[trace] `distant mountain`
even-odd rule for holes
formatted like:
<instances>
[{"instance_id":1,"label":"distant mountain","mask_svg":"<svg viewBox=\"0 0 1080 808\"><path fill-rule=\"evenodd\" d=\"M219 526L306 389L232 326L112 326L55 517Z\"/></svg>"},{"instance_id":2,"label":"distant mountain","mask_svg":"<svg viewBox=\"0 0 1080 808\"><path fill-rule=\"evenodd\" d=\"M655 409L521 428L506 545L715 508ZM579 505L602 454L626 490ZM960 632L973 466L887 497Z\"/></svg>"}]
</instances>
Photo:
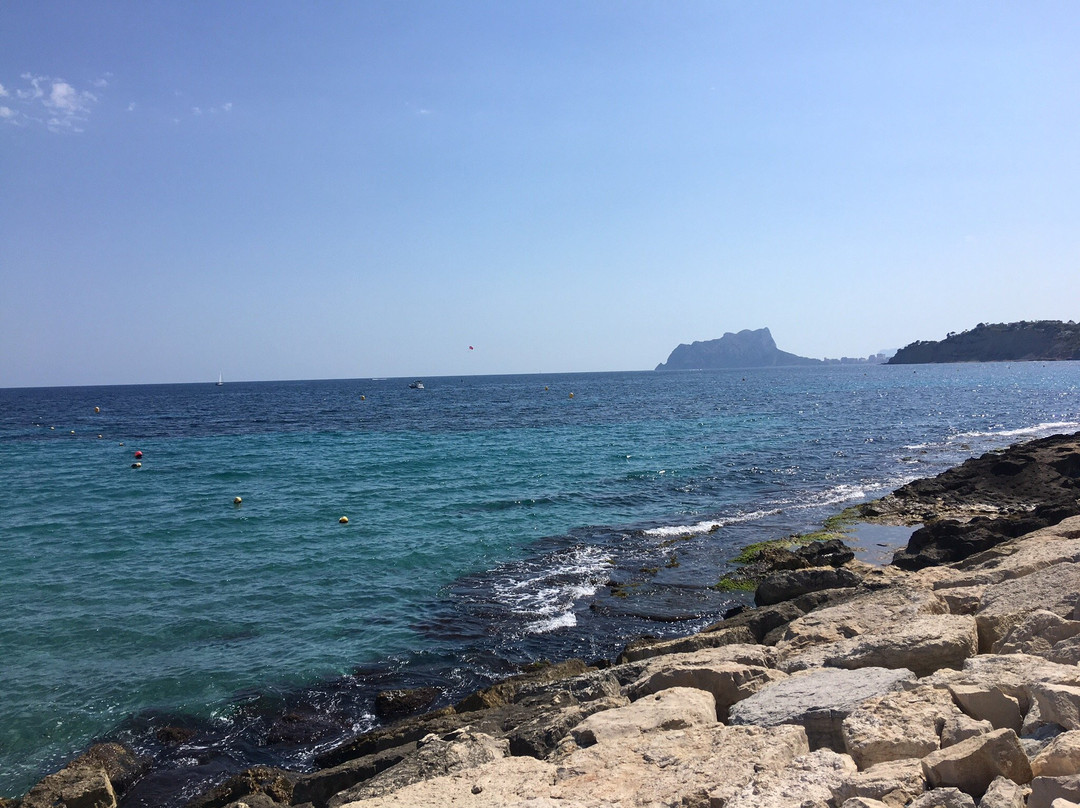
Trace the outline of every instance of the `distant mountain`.
<instances>
[{"instance_id":1,"label":"distant mountain","mask_svg":"<svg viewBox=\"0 0 1080 808\"><path fill-rule=\"evenodd\" d=\"M778 349L767 327L756 330L744 330L737 333L726 332L721 338L680 345L672 351L666 363L662 363L656 367L657 371L704 369L815 365L823 364L822 360L802 357Z\"/></svg>"},{"instance_id":2,"label":"distant mountain","mask_svg":"<svg viewBox=\"0 0 1080 808\"><path fill-rule=\"evenodd\" d=\"M942 341L916 341L901 349L889 360L889 364L1014 361L1080 360L1080 324L1046 320L1003 324L979 324L973 329L959 333L951 333Z\"/></svg>"}]
</instances>

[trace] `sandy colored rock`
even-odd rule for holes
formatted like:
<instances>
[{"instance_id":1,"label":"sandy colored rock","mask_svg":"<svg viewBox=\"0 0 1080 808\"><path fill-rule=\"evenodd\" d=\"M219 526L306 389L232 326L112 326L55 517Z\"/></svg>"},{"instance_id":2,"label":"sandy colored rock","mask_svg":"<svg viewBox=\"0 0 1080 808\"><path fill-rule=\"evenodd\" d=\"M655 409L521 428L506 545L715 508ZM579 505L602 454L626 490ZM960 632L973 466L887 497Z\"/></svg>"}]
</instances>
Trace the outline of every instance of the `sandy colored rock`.
<instances>
[{"instance_id":1,"label":"sandy colored rock","mask_svg":"<svg viewBox=\"0 0 1080 808\"><path fill-rule=\"evenodd\" d=\"M813 750L823 746L838 750L845 750L842 723L863 701L900 689L904 682L913 681L915 677L910 671L878 668L864 668L859 670L819 669L797 674L769 685L731 708L729 718L731 724L774 726L781 724L797 724L805 728Z\"/></svg>"},{"instance_id":2,"label":"sandy colored rock","mask_svg":"<svg viewBox=\"0 0 1080 808\"><path fill-rule=\"evenodd\" d=\"M922 759L922 764L927 780L934 787L955 787L977 798L981 797L995 778L1001 776L1022 784L1032 781L1032 774L1030 764L1015 732L1010 729L1003 729L969 739L953 746L933 752Z\"/></svg>"},{"instance_id":3,"label":"sandy colored rock","mask_svg":"<svg viewBox=\"0 0 1080 808\"><path fill-rule=\"evenodd\" d=\"M777 646L778 660L812 646L833 643L870 633L886 633L919 616L930 614L943 614L947 612L947 604L931 590L907 587L897 587L860 594L843 603L819 609L791 622Z\"/></svg>"},{"instance_id":4,"label":"sandy colored rock","mask_svg":"<svg viewBox=\"0 0 1080 808\"><path fill-rule=\"evenodd\" d=\"M1032 612L1011 629L992 648L993 653L1027 653L1045 657L1050 650L1058 643L1080 635L1080 621L1067 619L1050 611L1040 609Z\"/></svg>"},{"instance_id":5,"label":"sandy colored rock","mask_svg":"<svg viewBox=\"0 0 1080 808\"><path fill-rule=\"evenodd\" d=\"M978 721L989 721L994 729L1008 728L1020 733L1023 718L1019 698L1009 695L999 686L968 685L956 684L948 688L955 702L965 714Z\"/></svg>"},{"instance_id":6,"label":"sandy colored rock","mask_svg":"<svg viewBox=\"0 0 1080 808\"><path fill-rule=\"evenodd\" d=\"M1022 786L1005 777L998 777L990 785L980 801L977 808L1025 808L1027 794L1030 789L1026 786Z\"/></svg>"},{"instance_id":7,"label":"sandy colored rock","mask_svg":"<svg viewBox=\"0 0 1080 808\"><path fill-rule=\"evenodd\" d=\"M98 766L69 766L47 777L33 788L22 800L21 808L106 808L116 808L117 802L115 792L104 767Z\"/></svg>"},{"instance_id":8,"label":"sandy colored rock","mask_svg":"<svg viewBox=\"0 0 1080 808\"><path fill-rule=\"evenodd\" d=\"M842 729L845 748L861 770L889 761L924 757L940 747L939 736L946 721L959 713L948 692L938 688L919 686L908 690L901 690L865 700L843 720Z\"/></svg>"},{"instance_id":9,"label":"sandy colored rock","mask_svg":"<svg viewBox=\"0 0 1080 808\"><path fill-rule=\"evenodd\" d=\"M869 632L845 643L835 653L825 656L824 664L851 669L865 667L908 668L918 676L925 676L943 668L961 669L966 659L977 653L978 641L975 618L969 616L940 614L917 617L900 623L884 631Z\"/></svg>"},{"instance_id":10,"label":"sandy colored rock","mask_svg":"<svg viewBox=\"0 0 1080 808\"><path fill-rule=\"evenodd\" d=\"M574 751L556 764L529 758L505 758L474 769L421 782L380 797L347 803L345 808L444 808L451 805L466 805L472 808L506 808L512 806L535 808L593 808L606 805L681 805L684 796L696 795L702 805L722 804L754 778L766 772L781 770L807 751L806 734L798 727L757 728L716 725L645 735L621 743L601 744Z\"/></svg>"},{"instance_id":11,"label":"sandy colored rock","mask_svg":"<svg viewBox=\"0 0 1080 808\"><path fill-rule=\"evenodd\" d=\"M973 737L994 731L995 727L987 720L977 720L967 715L961 713L947 719L942 729L940 737L940 747L945 748L956 744Z\"/></svg>"},{"instance_id":12,"label":"sandy colored rock","mask_svg":"<svg viewBox=\"0 0 1080 808\"><path fill-rule=\"evenodd\" d=\"M1064 618L1071 618L1080 592L1080 563L1060 563L1029 575L988 586L982 597L981 606L975 616L978 624L980 650L988 652L1014 628L1034 612L1044 610L1052 612Z\"/></svg>"},{"instance_id":13,"label":"sandy colored rock","mask_svg":"<svg viewBox=\"0 0 1080 808\"><path fill-rule=\"evenodd\" d=\"M1037 703L1041 719L1046 722L1055 723L1067 730L1080 730L1080 687L1053 683L1041 683L1030 685L1029 691Z\"/></svg>"},{"instance_id":14,"label":"sandy colored rock","mask_svg":"<svg viewBox=\"0 0 1080 808\"><path fill-rule=\"evenodd\" d=\"M686 687L704 690L712 694L715 699L717 718L726 723L730 706L753 694L769 683L787 677L776 669L745 665L729 661L711 662L709 651L696 654L662 657L655 659L638 680L626 690L630 698L636 700L672 687Z\"/></svg>"},{"instance_id":15,"label":"sandy colored rock","mask_svg":"<svg viewBox=\"0 0 1080 808\"><path fill-rule=\"evenodd\" d=\"M846 777L856 773L855 764L849 756L839 754L827 749L821 749L798 758L782 770L758 774L752 781L729 798L724 804L724 808L786 808L793 805L805 806L809 805L827 807L832 803L834 791L840 787Z\"/></svg>"},{"instance_id":16,"label":"sandy colored rock","mask_svg":"<svg viewBox=\"0 0 1080 808\"><path fill-rule=\"evenodd\" d=\"M1080 775L1080 731L1068 731L1052 739L1031 761L1031 768L1035 776L1053 776Z\"/></svg>"},{"instance_id":17,"label":"sandy colored rock","mask_svg":"<svg viewBox=\"0 0 1080 808\"><path fill-rule=\"evenodd\" d=\"M1029 796L1027 808L1051 808L1056 800L1062 799L1074 802L1080 802L1080 776L1051 777L1041 776L1033 779Z\"/></svg>"},{"instance_id":18,"label":"sandy colored rock","mask_svg":"<svg viewBox=\"0 0 1080 808\"><path fill-rule=\"evenodd\" d=\"M877 764L863 771L854 773L844 778L834 791L834 801L839 804L856 797L882 801L891 806L902 806L923 793L925 789L925 780L920 760L912 758L904 760L893 760Z\"/></svg>"},{"instance_id":19,"label":"sandy colored rock","mask_svg":"<svg viewBox=\"0 0 1080 808\"><path fill-rule=\"evenodd\" d=\"M716 702L711 693L701 689L682 687L674 687L642 698L627 706L597 713L589 717L571 730L571 734L578 745L583 747L599 744L624 741L645 733L682 729L716 722Z\"/></svg>"},{"instance_id":20,"label":"sandy colored rock","mask_svg":"<svg viewBox=\"0 0 1080 808\"><path fill-rule=\"evenodd\" d=\"M975 801L970 795L954 787L932 789L926 792L910 804L907 808L975 808Z\"/></svg>"}]
</instances>

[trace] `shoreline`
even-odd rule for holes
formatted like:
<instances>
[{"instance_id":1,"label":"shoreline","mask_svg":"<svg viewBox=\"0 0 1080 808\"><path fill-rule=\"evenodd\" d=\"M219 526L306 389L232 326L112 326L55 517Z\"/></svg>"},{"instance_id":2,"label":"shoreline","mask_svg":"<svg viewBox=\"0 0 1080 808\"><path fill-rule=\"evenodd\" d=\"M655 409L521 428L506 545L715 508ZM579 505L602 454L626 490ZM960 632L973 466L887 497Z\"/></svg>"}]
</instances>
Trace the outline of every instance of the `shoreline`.
<instances>
[{"instance_id":1,"label":"shoreline","mask_svg":"<svg viewBox=\"0 0 1080 808\"><path fill-rule=\"evenodd\" d=\"M915 481L882 498L855 508L868 523L911 520L917 516L927 525L916 532L928 531L921 546L904 556L906 565L917 570L940 567L957 559L941 560L960 551L944 540L955 540L959 534L961 544L977 553L995 544L989 544L993 523L998 521L999 544L1009 532L1025 535L1046 527L1035 522L1057 519L1057 523L1075 514L1064 514L1068 504L1060 495L1060 486L1046 473L1028 481L1030 469L1049 469L1062 476L1054 467L1055 463L1072 476L1080 476L1080 453L1077 446L1078 435L1056 436L1013 446L1008 449L974 458L936 477ZM694 634L650 644L646 641L633 648L629 646L614 664L587 665L580 661L568 661L551 665L520 677L513 677L477 692L451 707L445 707L432 713L391 723L327 751L317 758L324 772L360 759L348 756L362 751L376 756L402 747L385 745L425 730L450 735L476 723L476 710L501 712L497 722L493 713L479 722L495 732L488 737L508 736L504 725L508 722L517 728L532 721L538 721L554 707L551 703L535 704L530 718L512 708L531 697L543 702L545 690L564 682L571 682L583 676L596 678L604 671L627 665L641 665L643 660L731 645L773 647L764 643L769 631L775 631L780 625L764 630L767 621L756 620L753 615L771 607L758 604L758 608L742 610L721 623ZM137 795L139 779L144 773L143 765L116 751L117 758L103 766L114 794L120 792L119 805L134 804L131 800ZM302 797L319 773L283 773L272 777L277 786L267 786L249 770L249 774L237 776L243 781L250 781L251 794L283 796L286 786L281 783L291 783L290 796L298 783L308 783L299 792ZM413 710L425 708L423 692L404 691L389 696L390 713L413 705ZM384 769L396 767L410 756L404 753L391 765L392 754L370 764L372 768L367 777L353 782L353 786L366 781ZM777 604L802 599L801 604L806 607L815 599L814 592L856 588L830 586L802 593L794 598L781 599ZM578 706L605 704L607 709L618 709L603 698L615 698L615 692L591 699L572 694ZM836 566L811 566L807 569L833 569L835 576L839 571L870 566L863 562L846 561ZM192 804L207 808L228 805L210 792ZM334 795L326 795L318 799L298 802L291 795L288 802L272 801L276 805L299 805L309 801L318 808ZM509 738L511 757L521 757L514 750L516 736L519 750L529 746L518 734ZM1007 501L1001 500L1001 492L1021 488L1024 482L1024 498L1015 497ZM29 795L23 805L29 808L36 805L34 799L35 789L40 793L50 778L45 778ZM99 763L79 763L80 758L61 772L94 768ZM962 478L968 482L966 511L960 507L964 483L956 481ZM633 684L622 680L638 669L618 674L618 690ZM801 611L803 615L828 606L827 599ZM976 525L975 537L958 528L957 524ZM416 744L423 736L404 741L404 746L413 745L410 754L418 754ZM238 799L244 795L238 793L234 777L228 793ZM999 478L1000 486L976 485L977 481L984 481ZM887 577L900 569L890 565L880 574ZM878 575L864 570L859 583ZM962 516L968 521L961 524L951 517ZM524 752L527 757L538 760L535 754ZM323 774L320 783L333 778ZM109 767L125 770L113 774ZM0 806L19 803L0 801ZM1040 485L1046 490L1041 495L1037 494ZM469 719L467 725L460 720L463 715ZM996 498L993 503L985 502L988 497ZM116 761L122 758L126 763L122 766ZM256 804L248 800L250 808L256 808ZM932 484L935 480L941 483L935 488ZM259 804L272 805L263 799ZM530 696L521 698L522 691ZM609 679L607 689L612 690Z\"/></svg>"}]
</instances>

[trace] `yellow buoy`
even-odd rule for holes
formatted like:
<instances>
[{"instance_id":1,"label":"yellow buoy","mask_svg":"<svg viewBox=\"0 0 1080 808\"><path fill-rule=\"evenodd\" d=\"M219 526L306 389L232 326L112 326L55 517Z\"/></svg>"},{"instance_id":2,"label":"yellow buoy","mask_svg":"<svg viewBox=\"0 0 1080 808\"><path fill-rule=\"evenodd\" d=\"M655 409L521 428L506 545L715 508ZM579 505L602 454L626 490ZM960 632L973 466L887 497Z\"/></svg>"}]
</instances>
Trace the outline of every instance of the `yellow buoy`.
<instances>
[{"instance_id":1,"label":"yellow buoy","mask_svg":"<svg viewBox=\"0 0 1080 808\"><path fill-rule=\"evenodd\" d=\"M338 520L340 524L344 524L348 523L349 520L347 516L343 516Z\"/></svg>"},{"instance_id":2,"label":"yellow buoy","mask_svg":"<svg viewBox=\"0 0 1080 808\"><path fill-rule=\"evenodd\" d=\"M71 429L70 434L74 435L75 433L76 435L75 431L76 430L72 430Z\"/></svg>"},{"instance_id":3,"label":"yellow buoy","mask_svg":"<svg viewBox=\"0 0 1080 808\"><path fill-rule=\"evenodd\" d=\"M131 468L136 469L141 468L142 464L141 462L136 462L131 464Z\"/></svg>"},{"instance_id":4,"label":"yellow buoy","mask_svg":"<svg viewBox=\"0 0 1080 808\"><path fill-rule=\"evenodd\" d=\"M365 395L361 395L360 398L361 401L365 401L366 400L366 396Z\"/></svg>"},{"instance_id":5,"label":"yellow buoy","mask_svg":"<svg viewBox=\"0 0 1080 808\"><path fill-rule=\"evenodd\" d=\"M100 413L100 408L99 406L95 406L94 408L94 412L96 413Z\"/></svg>"},{"instance_id":6,"label":"yellow buoy","mask_svg":"<svg viewBox=\"0 0 1080 808\"><path fill-rule=\"evenodd\" d=\"M238 505L242 504L242 498L239 496L235 496L233 502L234 505Z\"/></svg>"},{"instance_id":7,"label":"yellow buoy","mask_svg":"<svg viewBox=\"0 0 1080 808\"><path fill-rule=\"evenodd\" d=\"M574 393L572 392L569 393L569 398L572 399L574 398Z\"/></svg>"}]
</instances>

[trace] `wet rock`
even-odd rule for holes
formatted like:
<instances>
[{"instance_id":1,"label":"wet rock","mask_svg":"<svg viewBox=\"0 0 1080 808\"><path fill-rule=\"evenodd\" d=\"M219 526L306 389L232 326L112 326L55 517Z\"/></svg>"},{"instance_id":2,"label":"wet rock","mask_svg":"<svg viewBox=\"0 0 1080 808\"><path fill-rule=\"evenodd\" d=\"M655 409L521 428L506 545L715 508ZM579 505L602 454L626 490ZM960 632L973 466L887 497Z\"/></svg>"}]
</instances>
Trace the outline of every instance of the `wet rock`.
<instances>
[{"instance_id":1,"label":"wet rock","mask_svg":"<svg viewBox=\"0 0 1080 808\"><path fill-rule=\"evenodd\" d=\"M117 795L123 794L149 768L149 761L116 742L95 745L57 772L48 776L30 790L20 803L25 808L54 808L61 805L70 808L110 808L117 804Z\"/></svg>"},{"instance_id":2,"label":"wet rock","mask_svg":"<svg viewBox=\"0 0 1080 808\"><path fill-rule=\"evenodd\" d=\"M767 576L758 586L755 592L755 605L760 606L767 606L794 599L809 593L833 589L852 588L858 585L862 580L861 576L849 569L829 567L815 567L804 569L780 572Z\"/></svg>"},{"instance_id":3,"label":"wet rock","mask_svg":"<svg viewBox=\"0 0 1080 808\"><path fill-rule=\"evenodd\" d=\"M971 738L953 746L933 752L922 759L923 769L929 783L935 787L956 787L976 798L981 797L995 778L1002 776L1021 784L1031 782L1032 774L1030 764L1015 732L1010 729L1004 729Z\"/></svg>"},{"instance_id":4,"label":"wet rock","mask_svg":"<svg viewBox=\"0 0 1080 808\"><path fill-rule=\"evenodd\" d=\"M385 727L381 727L344 742L314 758L316 765L322 768L334 767L346 762L413 743L430 734L444 734L466 725L469 717L458 714L451 707L424 715L406 719Z\"/></svg>"},{"instance_id":5,"label":"wet rock","mask_svg":"<svg viewBox=\"0 0 1080 808\"><path fill-rule=\"evenodd\" d=\"M888 693L915 679L911 671L865 668L860 670L820 669L800 673L769 685L730 708L729 723L736 725L775 726L781 724L795 724L805 728L812 749L827 747L837 751L845 751L842 722L865 700Z\"/></svg>"},{"instance_id":6,"label":"wet rock","mask_svg":"<svg viewBox=\"0 0 1080 808\"><path fill-rule=\"evenodd\" d=\"M274 801L286 805L291 804L294 784L293 779L295 775L277 768L256 765L230 778L220 785L189 802L187 808L222 808L232 802L243 800L250 796L264 795Z\"/></svg>"},{"instance_id":7,"label":"wet rock","mask_svg":"<svg viewBox=\"0 0 1080 808\"><path fill-rule=\"evenodd\" d=\"M520 690L527 684L537 684L557 681L580 675L591 668L581 659L573 659L553 664L545 663L534 666L524 674L515 676L472 694L458 703L454 708L457 713L466 713L511 704Z\"/></svg>"},{"instance_id":8,"label":"wet rock","mask_svg":"<svg viewBox=\"0 0 1080 808\"><path fill-rule=\"evenodd\" d=\"M382 718L388 718L392 719L415 713L428 707L437 699L440 693L438 689L433 687L422 687L413 689L397 689L380 691L376 696L375 703L375 713Z\"/></svg>"},{"instance_id":9,"label":"wet rock","mask_svg":"<svg viewBox=\"0 0 1080 808\"><path fill-rule=\"evenodd\" d=\"M748 629L755 642L764 642L769 633L788 624L806 613L790 600L770 606L743 610L705 629L701 633L707 633L742 627Z\"/></svg>"},{"instance_id":10,"label":"wet rock","mask_svg":"<svg viewBox=\"0 0 1080 808\"><path fill-rule=\"evenodd\" d=\"M322 807L331 797L371 778L397 764L416 751L416 742L402 746L378 752L309 774L299 775L295 781L292 799L298 803L309 802Z\"/></svg>"},{"instance_id":11,"label":"wet rock","mask_svg":"<svg viewBox=\"0 0 1080 808\"><path fill-rule=\"evenodd\" d=\"M627 646L617 659L619 664L637 661L667 654L688 653L708 648L715 648L730 645L744 645L757 643L757 639L746 626L733 626L713 632L699 633L671 640L633 644Z\"/></svg>"},{"instance_id":12,"label":"wet rock","mask_svg":"<svg viewBox=\"0 0 1080 808\"><path fill-rule=\"evenodd\" d=\"M429 736L419 743L415 754L363 783L337 795L328 801L328 808L334 808L352 801L384 796L413 784L478 767L509 755L509 743L505 740L500 740L464 727L443 737Z\"/></svg>"}]
</instances>

